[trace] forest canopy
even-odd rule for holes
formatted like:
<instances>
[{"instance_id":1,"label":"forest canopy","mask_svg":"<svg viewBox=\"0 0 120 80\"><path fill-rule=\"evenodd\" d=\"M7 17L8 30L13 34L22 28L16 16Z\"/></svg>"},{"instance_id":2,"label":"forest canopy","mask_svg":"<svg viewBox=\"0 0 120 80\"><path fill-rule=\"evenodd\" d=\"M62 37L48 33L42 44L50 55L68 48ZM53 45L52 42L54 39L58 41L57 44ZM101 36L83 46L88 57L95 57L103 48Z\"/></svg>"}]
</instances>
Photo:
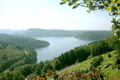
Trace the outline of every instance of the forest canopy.
<instances>
[{"instance_id":1,"label":"forest canopy","mask_svg":"<svg viewBox=\"0 0 120 80\"><path fill-rule=\"evenodd\" d=\"M33 38L27 37L16 36L12 35L4 34L0 34L0 40L2 40L6 42L13 43L21 44L25 46L28 45L35 48L40 48L45 47L49 45L49 42L41 40L37 40Z\"/></svg>"},{"instance_id":2,"label":"forest canopy","mask_svg":"<svg viewBox=\"0 0 120 80\"><path fill-rule=\"evenodd\" d=\"M16 67L27 64L31 64L36 63L37 59L37 55L36 51L32 48L28 46L24 46L20 44L15 43L13 44L2 41L0 41L0 73L4 71L9 68L11 70L12 70Z\"/></svg>"},{"instance_id":3,"label":"forest canopy","mask_svg":"<svg viewBox=\"0 0 120 80\"><path fill-rule=\"evenodd\" d=\"M111 31L99 31L95 30L97 31L89 31L82 34L79 34L75 37L83 40L98 40L107 38L113 35L113 32Z\"/></svg>"}]
</instances>

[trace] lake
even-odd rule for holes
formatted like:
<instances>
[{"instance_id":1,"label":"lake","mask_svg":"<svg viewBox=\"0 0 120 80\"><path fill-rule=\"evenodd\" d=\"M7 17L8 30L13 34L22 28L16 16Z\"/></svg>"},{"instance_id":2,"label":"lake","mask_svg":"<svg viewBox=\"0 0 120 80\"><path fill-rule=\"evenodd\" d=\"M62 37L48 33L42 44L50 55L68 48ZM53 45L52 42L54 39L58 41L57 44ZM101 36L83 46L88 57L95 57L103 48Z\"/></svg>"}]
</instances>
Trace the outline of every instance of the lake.
<instances>
[{"instance_id":1,"label":"lake","mask_svg":"<svg viewBox=\"0 0 120 80\"><path fill-rule=\"evenodd\" d=\"M37 63L39 63L41 61L50 60L54 58L55 57L57 57L63 53L64 53L70 50L75 48L76 47L81 46L79 45L84 45L89 43L93 41L82 40L72 37L38 37L35 39L40 40L44 40L49 42L51 44L47 47L41 48L40 49L36 49L37 55Z\"/></svg>"}]
</instances>

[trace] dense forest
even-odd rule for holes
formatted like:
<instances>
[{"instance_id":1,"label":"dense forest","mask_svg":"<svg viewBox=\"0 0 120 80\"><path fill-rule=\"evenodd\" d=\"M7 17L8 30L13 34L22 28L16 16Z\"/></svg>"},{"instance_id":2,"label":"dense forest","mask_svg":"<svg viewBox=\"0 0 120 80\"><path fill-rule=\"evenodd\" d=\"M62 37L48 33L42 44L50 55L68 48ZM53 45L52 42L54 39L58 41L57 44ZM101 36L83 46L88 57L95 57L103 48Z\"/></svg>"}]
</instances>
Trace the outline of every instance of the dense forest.
<instances>
[{"instance_id":1,"label":"dense forest","mask_svg":"<svg viewBox=\"0 0 120 80\"><path fill-rule=\"evenodd\" d=\"M53 70L59 70L63 68L73 64L78 60L78 62L82 62L83 61L102 54L106 54L108 52L115 50L119 50L120 43L115 44L115 41L118 39L114 36L111 36L111 37L101 40L93 42L87 45L76 47L76 48L69 51L61 54L60 56L53 59L54 60L48 60L50 61L46 60L45 62L41 61L40 63L31 65L28 63L32 63L28 61L28 60L31 60L32 55L26 56L27 57L24 56L22 59L24 60L23 61L19 60L19 62L18 62L13 65L11 64L12 65L6 73L5 75L5 73L1 73L1 75L0 79L9 80L11 79L16 80L18 79L15 79L14 76L18 76L18 74L21 79L19 79L19 80L23 80L26 76L32 73L40 74L44 74L46 73L48 69ZM99 64L102 59L102 57L97 58L99 59L94 60L92 64L93 64L90 68L90 69L99 65ZM22 57L26 52L23 51L23 49L19 48L22 50L24 54L21 54ZM6 61L6 55L3 55L3 57ZM22 65L26 63L27 63L30 65ZM30 50L26 50L27 52L32 49L28 49ZM2 51L3 47L2 49L3 45L1 48ZM35 53L34 50L33 53ZM28 59L27 61L26 59L27 58ZM4 68L3 72L5 70ZM16 75L13 74L17 73L16 74ZM11 75L13 76L8 76ZM25 59L23 59L24 57ZM20 57L19 59L21 59ZM97 62L94 62L95 61Z\"/></svg>"},{"instance_id":2,"label":"dense forest","mask_svg":"<svg viewBox=\"0 0 120 80\"><path fill-rule=\"evenodd\" d=\"M37 40L33 38L27 37L16 36L12 35L4 34L0 34L0 40L2 40L6 42L12 43L16 43L24 45L28 45L33 47L36 48L40 48L44 47L49 46L49 42L45 41L41 40L43 41L39 40Z\"/></svg>"},{"instance_id":3,"label":"dense forest","mask_svg":"<svg viewBox=\"0 0 120 80\"><path fill-rule=\"evenodd\" d=\"M33 38L24 37L11 35L5 34L0 34L0 80L24 80L25 77L23 76L24 74L27 75L32 72L29 72L29 67L33 66L37 61L37 54L34 48L40 48L48 46L50 44L46 41L43 41L37 40ZM24 71L28 73L23 73L21 76L21 71ZM21 69L21 68L24 69L24 66L27 70L28 71L22 70Z\"/></svg>"},{"instance_id":4,"label":"dense forest","mask_svg":"<svg viewBox=\"0 0 120 80\"><path fill-rule=\"evenodd\" d=\"M3 72L7 72L5 70L9 69L11 71L18 67L19 66L21 66L27 64L32 64L36 63L37 59L36 56L37 58L37 53L36 52L32 47L28 46L24 46L20 44L14 43L9 43L2 41L0 41L0 73ZM5 79L0 79L0 80L4 80Z\"/></svg>"},{"instance_id":5,"label":"dense forest","mask_svg":"<svg viewBox=\"0 0 120 80\"><path fill-rule=\"evenodd\" d=\"M75 37L77 38L85 40L95 40L104 39L109 37L113 35L113 32L111 31L89 31L81 34L79 34Z\"/></svg>"}]
</instances>

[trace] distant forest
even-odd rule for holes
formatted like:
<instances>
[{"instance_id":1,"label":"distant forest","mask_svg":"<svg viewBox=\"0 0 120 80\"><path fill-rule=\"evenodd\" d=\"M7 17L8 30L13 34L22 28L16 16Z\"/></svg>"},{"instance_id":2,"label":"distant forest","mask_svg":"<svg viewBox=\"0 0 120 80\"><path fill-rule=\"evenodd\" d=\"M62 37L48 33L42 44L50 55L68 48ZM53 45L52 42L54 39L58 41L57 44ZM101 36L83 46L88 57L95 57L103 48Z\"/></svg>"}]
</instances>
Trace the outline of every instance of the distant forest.
<instances>
[{"instance_id":1,"label":"distant forest","mask_svg":"<svg viewBox=\"0 0 120 80\"><path fill-rule=\"evenodd\" d=\"M113 35L113 32L108 30L58 30L60 29L56 30L51 30L41 29L31 28L25 31L13 33L13 35L18 35L30 37L75 37L80 39L89 40L95 40L104 39L109 37Z\"/></svg>"},{"instance_id":2,"label":"distant forest","mask_svg":"<svg viewBox=\"0 0 120 80\"><path fill-rule=\"evenodd\" d=\"M30 37L73 37L79 33L83 33L87 31L77 30L58 30L60 29L56 30L57 29L52 30L40 29L35 28L31 28L27 30L26 31L13 33L13 35L20 35Z\"/></svg>"},{"instance_id":3,"label":"distant forest","mask_svg":"<svg viewBox=\"0 0 120 80\"><path fill-rule=\"evenodd\" d=\"M111 31L88 31L90 32L81 33L83 34L79 34L75 37L77 38L85 40L95 40L104 39L109 37L113 35L113 32Z\"/></svg>"},{"instance_id":4,"label":"distant forest","mask_svg":"<svg viewBox=\"0 0 120 80\"><path fill-rule=\"evenodd\" d=\"M6 42L12 43L16 43L24 45L28 45L35 48L40 48L44 47L49 46L49 42L41 40L43 41L40 40L37 40L33 38L27 37L16 36L12 35L4 34L0 34L0 40L2 40Z\"/></svg>"}]
</instances>

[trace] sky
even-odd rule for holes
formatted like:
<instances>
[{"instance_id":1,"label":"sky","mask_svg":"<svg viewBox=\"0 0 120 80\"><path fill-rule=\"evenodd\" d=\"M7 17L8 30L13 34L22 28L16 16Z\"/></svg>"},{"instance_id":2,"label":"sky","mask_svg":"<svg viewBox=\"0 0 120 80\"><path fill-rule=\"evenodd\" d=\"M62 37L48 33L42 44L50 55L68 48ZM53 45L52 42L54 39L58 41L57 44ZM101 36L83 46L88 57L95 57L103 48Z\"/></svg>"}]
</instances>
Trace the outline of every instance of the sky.
<instances>
[{"instance_id":1,"label":"sky","mask_svg":"<svg viewBox=\"0 0 120 80\"><path fill-rule=\"evenodd\" d=\"M74 30L111 30L111 28L112 24L110 23L112 19L112 17L108 15L108 12L106 11L99 11L88 13L86 12L87 8L79 7L75 9L73 9L66 4L64 5L60 5L58 4L62 1L60 0L0 0L0 29L15 29L13 30L22 29L34 28L51 29L57 29Z\"/></svg>"}]
</instances>

